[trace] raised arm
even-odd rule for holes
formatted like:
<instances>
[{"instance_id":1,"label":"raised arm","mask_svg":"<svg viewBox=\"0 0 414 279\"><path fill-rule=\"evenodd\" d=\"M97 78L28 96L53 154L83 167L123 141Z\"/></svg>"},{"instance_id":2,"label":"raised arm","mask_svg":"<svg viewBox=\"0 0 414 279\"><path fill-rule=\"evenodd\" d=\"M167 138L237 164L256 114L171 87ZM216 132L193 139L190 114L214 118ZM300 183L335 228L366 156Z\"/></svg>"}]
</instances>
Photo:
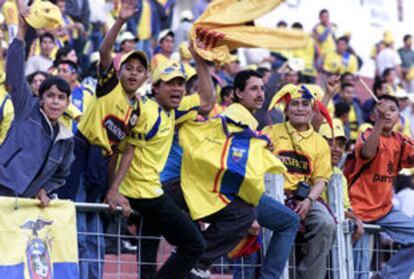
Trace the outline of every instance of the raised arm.
<instances>
[{"instance_id":1,"label":"raised arm","mask_svg":"<svg viewBox=\"0 0 414 279\"><path fill-rule=\"evenodd\" d=\"M107 70L112 62L112 57L111 55L113 46L120 31L124 23L130 18L137 12L136 6L136 0L122 0L121 8L118 16L115 22L111 28L105 36L99 50L100 56L100 64L101 70Z\"/></svg>"},{"instance_id":2,"label":"raised arm","mask_svg":"<svg viewBox=\"0 0 414 279\"><path fill-rule=\"evenodd\" d=\"M23 111L31 94L29 87L25 78L25 58L24 39L28 25L22 17L19 17L19 26L17 34L15 38L11 44L8 50L6 66L6 84L9 88L9 91L14 108L15 117L18 118Z\"/></svg>"}]
</instances>

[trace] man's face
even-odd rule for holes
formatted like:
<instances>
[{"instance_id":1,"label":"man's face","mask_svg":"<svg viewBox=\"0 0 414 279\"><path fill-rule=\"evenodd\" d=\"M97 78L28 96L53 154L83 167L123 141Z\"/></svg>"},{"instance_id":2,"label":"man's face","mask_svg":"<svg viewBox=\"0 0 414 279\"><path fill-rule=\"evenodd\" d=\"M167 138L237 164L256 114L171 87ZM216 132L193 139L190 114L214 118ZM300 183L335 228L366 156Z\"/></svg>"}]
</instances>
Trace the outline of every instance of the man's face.
<instances>
[{"instance_id":1,"label":"man's face","mask_svg":"<svg viewBox=\"0 0 414 279\"><path fill-rule=\"evenodd\" d=\"M33 91L34 95L38 96L39 89L41 84L45 79L45 76L42 74L38 74L36 75L35 75L30 85L31 85L32 93Z\"/></svg>"},{"instance_id":2,"label":"man's face","mask_svg":"<svg viewBox=\"0 0 414 279\"><path fill-rule=\"evenodd\" d=\"M184 95L185 91L185 80L180 77L176 77L169 81L161 81L159 85L154 88L155 96L160 106L166 110L169 111L169 110L178 108Z\"/></svg>"},{"instance_id":3,"label":"man's face","mask_svg":"<svg viewBox=\"0 0 414 279\"><path fill-rule=\"evenodd\" d=\"M68 60L74 62L76 65L78 62L78 58L76 53L75 50L71 50L67 55L62 57L62 60Z\"/></svg>"},{"instance_id":4,"label":"man's face","mask_svg":"<svg viewBox=\"0 0 414 279\"><path fill-rule=\"evenodd\" d=\"M353 99L355 95L355 90L353 86L346 86L340 93L341 99L348 104L352 104Z\"/></svg>"},{"instance_id":5,"label":"man's face","mask_svg":"<svg viewBox=\"0 0 414 279\"><path fill-rule=\"evenodd\" d=\"M160 47L164 52L168 54L172 54L174 45L174 37L170 35L167 35L160 43Z\"/></svg>"},{"instance_id":6,"label":"man's face","mask_svg":"<svg viewBox=\"0 0 414 279\"><path fill-rule=\"evenodd\" d=\"M412 37L410 37L405 41L405 45L406 47L411 49L412 45Z\"/></svg>"},{"instance_id":7,"label":"man's face","mask_svg":"<svg viewBox=\"0 0 414 279\"><path fill-rule=\"evenodd\" d=\"M383 98L382 102L386 104L387 110L386 110L384 126L383 130L386 131L392 131L392 130L399 119L400 115L400 111L396 103L390 100L384 100Z\"/></svg>"},{"instance_id":8,"label":"man's face","mask_svg":"<svg viewBox=\"0 0 414 279\"><path fill-rule=\"evenodd\" d=\"M298 72L292 71L288 71L290 72L285 73L284 78L285 83L288 84L297 84L299 80L299 76Z\"/></svg>"},{"instance_id":9,"label":"man's face","mask_svg":"<svg viewBox=\"0 0 414 279\"><path fill-rule=\"evenodd\" d=\"M327 139L327 141L329 145L331 153L331 159L332 165L337 166L340 161L346 148L346 139L342 138L343 137L339 137L335 139L335 145L333 145L333 143L332 139Z\"/></svg>"},{"instance_id":10,"label":"man's face","mask_svg":"<svg viewBox=\"0 0 414 279\"><path fill-rule=\"evenodd\" d=\"M62 78L68 82L69 84L76 80L77 76L76 69L72 69L74 68L70 65L68 64L60 64L57 69L58 73L58 76Z\"/></svg>"},{"instance_id":11,"label":"man's face","mask_svg":"<svg viewBox=\"0 0 414 279\"><path fill-rule=\"evenodd\" d=\"M344 40L339 40L337 44L337 49L338 53L342 54L346 52L348 48L348 43Z\"/></svg>"},{"instance_id":12,"label":"man's face","mask_svg":"<svg viewBox=\"0 0 414 279\"><path fill-rule=\"evenodd\" d=\"M122 42L121 47L123 52L126 53L130 52L131 51L135 50L135 41L133 40L126 40Z\"/></svg>"},{"instance_id":13,"label":"man's face","mask_svg":"<svg viewBox=\"0 0 414 279\"><path fill-rule=\"evenodd\" d=\"M240 90L236 89L236 94L238 94L240 104L241 104L245 107L250 111L254 111L261 108L263 104L264 100L264 89L263 80L258 77L252 76L247 80L245 88L243 91L238 91Z\"/></svg>"},{"instance_id":14,"label":"man's face","mask_svg":"<svg viewBox=\"0 0 414 279\"><path fill-rule=\"evenodd\" d=\"M320 22L325 25L327 25L329 22L329 13L325 12L321 14L320 17Z\"/></svg>"},{"instance_id":15,"label":"man's face","mask_svg":"<svg viewBox=\"0 0 414 279\"><path fill-rule=\"evenodd\" d=\"M300 125L308 124L310 121L313 115L313 109L311 100L306 99L302 98L297 98L299 99L292 99L286 108L286 116L288 117L289 121L293 126Z\"/></svg>"},{"instance_id":16,"label":"man's face","mask_svg":"<svg viewBox=\"0 0 414 279\"><path fill-rule=\"evenodd\" d=\"M56 122L60 116L62 116L69 103L69 99L66 93L61 91L54 85L47 90L42 94L41 100L41 105L42 109L48 118L52 123Z\"/></svg>"},{"instance_id":17,"label":"man's face","mask_svg":"<svg viewBox=\"0 0 414 279\"><path fill-rule=\"evenodd\" d=\"M48 37L44 37L41 42L40 44L41 52L43 55L48 56L50 55L55 45L53 40L52 39Z\"/></svg>"},{"instance_id":18,"label":"man's face","mask_svg":"<svg viewBox=\"0 0 414 279\"><path fill-rule=\"evenodd\" d=\"M120 81L123 88L128 95L134 94L147 78L147 72L145 67L139 59L132 57L122 64L119 76Z\"/></svg>"}]
</instances>

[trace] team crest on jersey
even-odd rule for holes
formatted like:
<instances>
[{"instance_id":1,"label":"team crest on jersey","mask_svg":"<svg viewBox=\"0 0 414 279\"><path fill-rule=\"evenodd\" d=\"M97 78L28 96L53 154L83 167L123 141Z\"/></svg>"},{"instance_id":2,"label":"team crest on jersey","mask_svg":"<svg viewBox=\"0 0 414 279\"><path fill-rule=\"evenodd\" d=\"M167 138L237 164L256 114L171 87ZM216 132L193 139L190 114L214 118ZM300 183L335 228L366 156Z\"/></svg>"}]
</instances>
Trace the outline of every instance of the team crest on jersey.
<instances>
[{"instance_id":1,"label":"team crest on jersey","mask_svg":"<svg viewBox=\"0 0 414 279\"><path fill-rule=\"evenodd\" d=\"M246 149L234 147L232 147L231 150L231 155L233 160L237 163L241 162L240 161L243 157L246 152Z\"/></svg>"},{"instance_id":2,"label":"team crest on jersey","mask_svg":"<svg viewBox=\"0 0 414 279\"><path fill-rule=\"evenodd\" d=\"M47 226L50 226L53 222L40 219L36 219L35 221L31 220L27 221L19 227L22 229L31 230L31 233L27 242L26 251L27 269L31 279L53 279L53 274L52 263L49 251L51 244L51 240L48 236L40 237L39 232Z\"/></svg>"}]
</instances>

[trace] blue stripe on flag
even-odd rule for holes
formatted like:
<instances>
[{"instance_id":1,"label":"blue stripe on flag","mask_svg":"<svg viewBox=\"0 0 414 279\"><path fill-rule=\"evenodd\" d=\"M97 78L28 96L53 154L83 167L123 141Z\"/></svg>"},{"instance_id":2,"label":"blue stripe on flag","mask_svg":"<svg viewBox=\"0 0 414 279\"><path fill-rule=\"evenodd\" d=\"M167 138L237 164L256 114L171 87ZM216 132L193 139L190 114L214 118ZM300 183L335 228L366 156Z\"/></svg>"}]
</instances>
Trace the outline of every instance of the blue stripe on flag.
<instances>
[{"instance_id":1,"label":"blue stripe on flag","mask_svg":"<svg viewBox=\"0 0 414 279\"><path fill-rule=\"evenodd\" d=\"M0 278L3 278L24 279L24 263L19 263L21 264L11 265L1 265L0 268Z\"/></svg>"},{"instance_id":2,"label":"blue stripe on flag","mask_svg":"<svg viewBox=\"0 0 414 279\"><path fill-rule=\"evenodd\" d=\"M227 157L227 168L223 176L221 184L220 191L224 195L232 201L237 193L238 193L245 176L249 150L250 144L250 137L239 137L235 136L232 140Z\"/></svg>"},{"instance_id":3,"label":"blue stripe on flag","mask_svg":"<svg viewBox=\"0 0 414 279\"><path fill-rule=\"evenodd\" d=\"M78 279L79 277L79 270L78 263L74 262L63 262L61 263L54 263L53 266L53 278Z\"/></svg>"}]
</instances>

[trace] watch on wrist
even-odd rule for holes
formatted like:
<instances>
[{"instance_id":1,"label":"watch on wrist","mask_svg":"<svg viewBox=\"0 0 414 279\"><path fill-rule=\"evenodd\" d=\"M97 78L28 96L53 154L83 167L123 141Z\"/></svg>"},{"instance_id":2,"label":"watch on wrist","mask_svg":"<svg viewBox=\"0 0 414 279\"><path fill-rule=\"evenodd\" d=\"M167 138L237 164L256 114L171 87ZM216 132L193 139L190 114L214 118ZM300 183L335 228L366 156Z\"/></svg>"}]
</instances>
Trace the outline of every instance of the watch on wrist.
<instances>
[{"instance_id":1,"label":"watch on wrist","mask_svg":"<svg viewBox=\"0 0 414 279\"><path fill-rule=\"evenodd\" d=\"M311 203L312 204L313 204L315 200L309 196L308 196L304 199L309 199Z\"/></svg>"}]
</instances>

